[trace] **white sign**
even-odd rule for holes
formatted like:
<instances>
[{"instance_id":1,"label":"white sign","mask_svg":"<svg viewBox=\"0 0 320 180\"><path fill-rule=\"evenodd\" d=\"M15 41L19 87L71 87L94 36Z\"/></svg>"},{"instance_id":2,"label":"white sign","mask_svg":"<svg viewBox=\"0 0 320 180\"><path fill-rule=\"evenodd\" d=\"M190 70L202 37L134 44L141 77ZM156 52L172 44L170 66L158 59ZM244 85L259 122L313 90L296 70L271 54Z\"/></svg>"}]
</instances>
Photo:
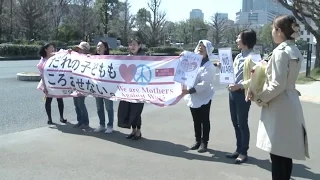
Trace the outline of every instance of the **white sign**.
<instances>
[{"instance_id":1,"label":"white sign","mask_svg":"<svg viewBox=\"0 0 320 180\"><path fill-rule=\"evenodd\" d=\"M220 48L222 49L218 49L219 57L221 65L220 72L220 83L223 84L231 84L235 83L234 72L233 62L232 55L232 49L230 48Z\"/></svg>"},{"instance_id":2,"label":"white sign","mask_svg":"<svg viewBox=\"0 0 320 180\"><path fill-rule=\"evenodd\" d=\"M174 81L182 83L182 84L187 86L190 87L194 86L195 79L197 75L199 67L200 67L201 63L203 57L201 55L190 52L185 51L183 54L184 55L180 57L178 66L175 74Z\"/></svg>"},{"instance_id":3,"label":"white sign","mask_svg":"<svg viewBox=\"0 0 320 180\"><path fill-rule=\"evenodd\" d=\"M251 60L256 63L260 62L262 59L260 54L251 54L250 57L251 55Z\"/></svg>"},{"instance_id":4,"label":"white sign","mask_svg":"<svg viewBox=\"0 0 320 180\"><path fill-rule=\"evenodd\" d=\"M108 56L104 55L88 56L72 52L71 55L65 52L60 52L46 61L43 67L43 73L44 85L48 92L48 97L72 97L84 95L91 95L97 97L102 97L113 100L122 100L132 102L142 102L151 103L160 106L168 106L176 104L182 97L181 93L182 89L182 85L174 80L174 74L179 62L177 57L147 56ZM195 81L190 77L189 81Z\"/></svg>"}]
</instances>

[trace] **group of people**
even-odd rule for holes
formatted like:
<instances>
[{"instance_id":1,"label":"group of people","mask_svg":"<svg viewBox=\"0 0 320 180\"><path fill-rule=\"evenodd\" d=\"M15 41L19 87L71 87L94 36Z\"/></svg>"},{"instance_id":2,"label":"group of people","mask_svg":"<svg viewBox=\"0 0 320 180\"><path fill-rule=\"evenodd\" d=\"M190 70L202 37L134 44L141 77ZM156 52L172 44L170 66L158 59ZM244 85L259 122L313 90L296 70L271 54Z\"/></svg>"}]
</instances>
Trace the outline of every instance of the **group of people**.
<instances>
[{"instance_id":1,"label":"group of people","mask_svg":"<svg viewBox=\"0 0 320 180\"><path fill-rule=\"evenodd\" d=\"M141 138L141 114L143 110L144 105L143 103L133 102L120 101L118 108L118 126L124 128L132 128L132 132L126 137L128 139L137 140ZM114 108L113 101L111 100L100 97L95 97L97 112L99 119L99 127L93 130L96 132L104 132L107 134L113 133L114 119ZM42 79L38 85L38 89L42 90L46 94L45 99L45 108L48 118L47 122L49 125L53 124L51 113L51 108L52 98L48 93L45 83L43 79L43 72L45 63L50 57L54 56L54 52L55 48L51 42L41 47L39 54L41 57L40 61L37 66L40 72ZM73 100L77 117L77 122L74 126L74 128L85 129L89 129L89 118L88 113L85 102L86 96L82 94L82 96L73 97ZM136 38L130 40L129 47L130 51L130 55L134 55L141 56L145 55L141 48L142 44L140 40ZM97 45L96 51L96 55L109 55L109 48L108 43L104 41L100 41ZM89 43L85 42L81 42L76 48L77 53L82 54L90 54L90 47ZM64 107L63 98L57 98L58 105L60 116L60 122L65 123L67 122L63 115ZM104 107L108 114L108 123L106 124L105 112ZM72 53L72 50L69 50L69 53Z\"/></svg>"},{"instance_id":2,"label":"group of people","mask_svg":"<svg viewBox=\"0 0 320 180\"><path fill-rule=\"evenodd\" d=\"M273 50L272 55L262 61L267 64L265 73L267 78L265 80L262 92L258 94L249 93L249 100L246 98L245 91L247 91L250 84L250 80L244 80L244 72L245 60L254 54L253 49L257 41L256 32L250 29L244 30L239 34L236 40L238 47L241 51L235 58L233 63L234 71L235 83L228 86L229 94L229 105L231 120L234 126L236 141L236 147L234 152L226 155L225 157L235 159L235 164L240 164L248 161L248 153L250 137L250 132L248 124L248 119L251 102L255 102L258 106L262 107L257 136L257 147L269 153L272 161L272 180L290 180L292 169L292 159L303 160L309 156L306 130L302 107L299 98L299 94L295 88L295 83L299 73L303 57L295 44L295 38L297 38L299 33L299 26L296 19L290 15L283 15L275 18L272 27L273 42L279 45ZM202 62L193 86L182 88L182 94L186 96L193 120L195 137L195 142L189 149L196 150L200 153L206 152L208 148L208 144L210 133L210 110L211 102L214 96L214 88L213 83L215 70L214 66L220 68L220 63L213 64L210 60L212 56L213 47L210 41L206 40L200 40L194 52L203 56ZM141 115L144 105L144 103L120 101L118 112L118 126L124 128L132 128L132 132L125 138L136 140L141 138ZM113 102L107 99L100 98L96 98L97 110L100 121L100 126L93 131L98 132L112 133L113 129L114 114L113 113ZM77 128L87 128L89 125L88 113L85 104L85 96L73 98L77 116L78 123L74 126ZM41 58L38 68L43 70L43 64L52 54L54 47L50 44L43 47L40 52ZM133 38L129 43L130 55L145 55L141 48L141 41ZM97 54L102 55L109 55L109 49L107 43L100 41L97 46ZM48 124L52 124L51 111L50 105L52 101L52 97L47 97L45 107L48 117ZM82 42L77 48L78 53L89 53L90 47L88 43ZM65 123L66 121L63 116L63 100L58 98L58 104L60 115L60 121ZM108 113L109 123L105 125L104 103ZM47 93L45 86L42 80L43 91Z\"/></svg>"}]
</instances>

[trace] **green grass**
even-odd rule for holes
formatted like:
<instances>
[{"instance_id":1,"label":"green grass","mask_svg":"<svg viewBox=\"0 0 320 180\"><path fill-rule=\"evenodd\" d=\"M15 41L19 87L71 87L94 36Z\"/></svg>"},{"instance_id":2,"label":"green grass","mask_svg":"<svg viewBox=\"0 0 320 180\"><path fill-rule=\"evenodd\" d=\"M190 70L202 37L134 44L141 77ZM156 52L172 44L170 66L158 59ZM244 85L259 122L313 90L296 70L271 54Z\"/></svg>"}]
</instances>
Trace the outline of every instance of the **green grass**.
<instances>
[{"instance_id":1,"label":"green grass","mask_svg":"<svg viewBox=\"0 0 320 180\"><path fill-rule=\"evenodd\" d=\"M299 84L308 84L316 81L320 81L320 68L313 68L315 69L311 70L310 77L306 77L306 73L304 72L299 74L298 78L296 83Z\"/></svg>"}]
</instances>

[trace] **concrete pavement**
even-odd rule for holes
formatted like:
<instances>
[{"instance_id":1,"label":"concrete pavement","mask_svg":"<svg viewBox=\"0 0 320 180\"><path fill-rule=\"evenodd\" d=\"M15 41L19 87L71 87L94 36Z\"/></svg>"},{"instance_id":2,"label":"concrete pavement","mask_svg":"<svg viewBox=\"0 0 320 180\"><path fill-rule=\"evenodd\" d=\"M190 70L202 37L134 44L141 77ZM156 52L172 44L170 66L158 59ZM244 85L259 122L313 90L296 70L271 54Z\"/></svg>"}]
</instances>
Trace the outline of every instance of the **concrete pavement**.
<instances>
[{"instance_id":1,"label":"concrete pavement","mask_svg":"<svg viewBox=\"0 0 320 180\"><path fill-rule=\"evenodd\" d=\"M301 94L300 99L302 101L314 103L320 104L320 81L316 81L310 84L297 84L296 86L297 90L299 90Z\"/></svg>"},{"instance_id":2,"label":"concrete pavement","mask_svg":"<svg viewBox=\"0 0 320 180\"><path fill-rule=\"evenodd\" d=\"M4 135L0 136L0 180L78 180L93 179L126 180L201 180L209 179L220 180L271 180L269 155L255 147L257 126L260 113L260 108L253 104L250 113L250 120L251 138L249 154L251 156L247 164L239 165L234 165L231 160L224 157L227 152L232 152L235 148L235 140L233 128L230 119L228 107L228 93L224 90L220 90L216 94L212 104L211 117L211 133L209 146L212 150L204 154L188 151L188 146L194 141L192 120L189 110L185 105L184 100L174 107L161 108L154 106L148 106L143 113L143 120L142 133L144 138L139 141L126 140L124 136L130 130L119 129L113 134L108 135L100 133L86 132L73 128L69 125L57 125ZM320 159L318 142L320 121L316 118L320 105L309 103L303 103L309 139L311 159L305 162L295 161L293 172L294 179L320 179ZM98 123L96 116L91 117L91 126L96 127Z\"/></svg>"}]
</instances>

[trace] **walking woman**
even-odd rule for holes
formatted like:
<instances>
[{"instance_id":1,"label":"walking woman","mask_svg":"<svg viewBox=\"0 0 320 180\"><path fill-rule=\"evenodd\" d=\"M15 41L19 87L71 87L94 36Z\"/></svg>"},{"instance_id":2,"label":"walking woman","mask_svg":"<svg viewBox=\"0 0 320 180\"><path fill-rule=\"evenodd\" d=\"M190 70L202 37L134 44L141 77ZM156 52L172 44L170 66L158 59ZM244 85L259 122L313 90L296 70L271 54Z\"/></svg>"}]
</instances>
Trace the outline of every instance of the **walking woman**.
<instances>
[{"instance_id":1,"label":"walking woman","mask_svg":"<svg viewBox=\"0 0 320 180\"><path fill-rule=\"evenodd\" d=\"M48 96L47 94L48 92L46 88L46 86L43 79L43 70L45 63L48 59L54 55L53 53L55 49L54 45L50 43L46 44L40 48L39 54L41 58L37 66L40 72L41 77L42 79L38 86L38 89L42 89L45 94L46 94L45 103L45 108L48 118L47 124L51 125L52 124L53 124L52 120L51 111L51 106L52 100L53 98ZM63 99L61 98L57 98L58 107L60 116L60 122L65 123L68 121L63 117L64 107Z\"/></svg>"},{"instance_id":2,"label":"walking woman","mask_svg":"<svg viewBox=\"0 0 320 180\"><path fill-rule=\"evenodd\" d=\"M246 101L245 94L245 89L248 85L248 81L244 81L243 73L245 61L253 52L253 48L257 41L256 32L250 29L251 30L243 30L238 36L236 42L240 50L241 48L241 53L236 56L233 65L234 68L235 82L234 84L230 84L228 88L229 92L229 106L231 118L235 130L236 140L236 145L237 147L234 153L227 154L227 158L235 159L235 164L240 164L246 162L248 157L249 142L250 138L250 133L248 123L248 116L251 104L251 101Z\"/></svg>"},{"instance_id":3,"label":"walking woman","mask_svg":"<svg viewBox=\"0 0 320 180\"><path fill-rule=\"evenodd\" d=\"M190 108L191 113L193 118L194 125L195 139L195 143L191 146L190 150L198 150L199 153L203 153L207 151L208 144L210 131L210 113L211 101L214 95L214 89L213 85L214 75L214 68L213 64L208 60L212 55L213 49L214 49L210 41L206 40L201 40L195 49L195 53L197 53L203 56L203 58L193 87L187 87L187 89L183 89L182 92L183 94L187 94L188 104L187 104Z\"/></svg>"},{"instance_id":4,"label":"walking woman","mask_svg":"<svg viewBox=\"0 0 320 180\"><path fill-rule=\"evenodd\" d=\"M73 100L75 108L76 113L77 115L77 119L78 123L74 125L74 128L84 129L88 129L89 127L89 119L87 109L85 104L85 100L86 96L77 96L79 97L74 97ZM81 42L76 48L76 51L81 54L89 54L90 52L90 47L89 43L85 42Z\"/></svg>"},{"instance_id":5,"label":"walking woman","mask_svg":"<svg viewBox=\"0 0 320 180\"><path fill-rule=\"evenodd\" d=\"M128 135L125 137L128 139L137 140L141 138L142 137L141 130L141 115L144 107L144 103L136 102L134 102L120 101L118 108L118 126L122 128L132 128L132 132ZM130 39L129 44L130 55L137 56L145 56L145 54L142 50L142 42L137 38L132 38L134 39Z\"/></svg>"},{"instance_id":6,"label":"walking woman","mask_svg":"<svg viewBox=\"0 0 320 180\"><path fill-rule=\"evenodd\" d=\"M278 46L274 49L265 71L267 78L262 92L256 95L251 94L251 100L256 102L260 106L262 106L261 118L260 118L257 136L257 147L269 153L270 153L272 164L272 180L289 180L291 176L293 162L292 159L301 160L305 160L305 157L309 157L306 127L301 104L299 98L299 94L295 88L295 84L300 71L301 65L303 62L303 57L295 44L295 39L299 37L299 26L294 16L290 15L283 15L275 18L273 22L272 34L273 40Z\"/></svg>"},{"instance_id":7,"label":"walking woman","mask_svg":"<svg viewBox=\"0 0 320 180\"><path fill-rule=\"evenodd\" d=\"M103 132L103 131L108 134L113 132L114 113L113 105L113 101L104 98L98 97L95 98L96 101L97 111L99 118L100 122L100 126L96 129L95 128L94 132ZM100 55L109 55L109 48L108 43L104 41L100 41L97 45L97 54ZM104 105L108 114L108 123L106 128L105 121L105 116Z\"/></svg>"}]
</instances>

